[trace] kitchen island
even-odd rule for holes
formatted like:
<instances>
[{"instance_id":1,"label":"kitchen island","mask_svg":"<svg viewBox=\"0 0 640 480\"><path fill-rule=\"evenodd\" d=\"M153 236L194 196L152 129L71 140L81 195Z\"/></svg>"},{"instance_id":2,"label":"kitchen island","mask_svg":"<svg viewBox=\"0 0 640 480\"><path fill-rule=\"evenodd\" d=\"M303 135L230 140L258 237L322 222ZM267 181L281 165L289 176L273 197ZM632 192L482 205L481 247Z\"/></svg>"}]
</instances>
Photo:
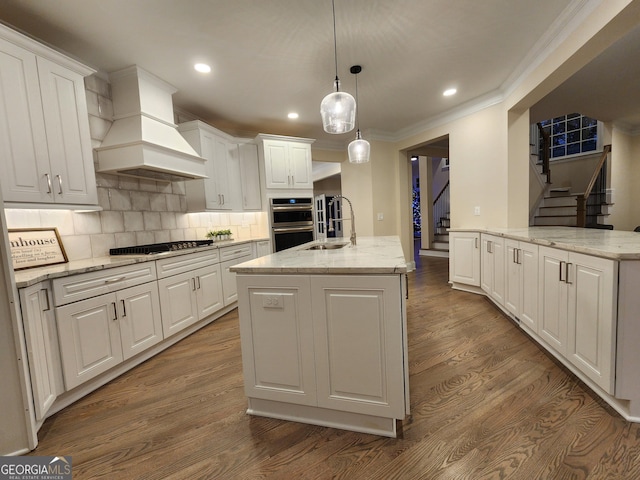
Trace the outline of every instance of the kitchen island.
<instances>
[{"instance_id":1,"label":"kitchen island","mask_svg":"<svg viewBox=\"0 0 640 480\"><path fill-rule=\"evenodd\" d=\"M234 266L231 270L236 272L244 378L249 414L301 422L393 437L397 435L396 424L409 413L409 394L406 315L406 265L399 237L364 237L355 246L341 238L309 243Z\"/></svg>"}]
</instances>

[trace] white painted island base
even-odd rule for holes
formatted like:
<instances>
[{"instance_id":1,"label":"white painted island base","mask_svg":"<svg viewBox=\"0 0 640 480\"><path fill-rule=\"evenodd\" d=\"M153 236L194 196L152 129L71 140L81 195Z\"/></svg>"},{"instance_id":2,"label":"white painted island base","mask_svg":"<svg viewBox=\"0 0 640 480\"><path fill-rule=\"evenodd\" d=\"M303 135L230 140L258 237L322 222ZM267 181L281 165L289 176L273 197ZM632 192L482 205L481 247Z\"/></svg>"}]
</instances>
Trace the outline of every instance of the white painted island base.
<instances>
[{"instance_id":1,"label":"white painted island base","mask_svg":"<svg viewBox=\"0 0 640 480\"><path fill-rule=\"evenodd\" d=\"M258 265L262 260L237 265L238 299L244 380L249 414L393 437L397 435L396 424L409 413L409 394L406 325L406 284L404 272L371 274L315 273L310 268L304 273L290 273L260 272ZM299 256L337 259L332 252L315 252L301 251ZM248 270L252 263L258 268L255 274ZM355 248L343 255L356 255Z\"/></svg>"}]
</instances>

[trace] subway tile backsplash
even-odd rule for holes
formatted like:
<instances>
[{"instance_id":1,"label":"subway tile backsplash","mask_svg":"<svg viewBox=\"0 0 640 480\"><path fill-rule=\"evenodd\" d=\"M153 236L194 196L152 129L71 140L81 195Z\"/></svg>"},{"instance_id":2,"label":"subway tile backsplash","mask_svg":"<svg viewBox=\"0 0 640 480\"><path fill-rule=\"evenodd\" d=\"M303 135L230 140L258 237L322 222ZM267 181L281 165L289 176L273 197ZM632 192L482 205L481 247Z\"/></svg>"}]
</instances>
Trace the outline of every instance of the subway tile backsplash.
<instances>
[{"instance_id":1,"label":"subway tile backsplash","mask_svg":"<svg viewBox=\"0 0 640 480\"><path fill-rule=\"evenodd\" d=\"M5 209L8 228L24 228L57 227L69 260L78 260L109 255L109 248L179 240L204 239L207 232L212 229L230 229L233 233L233 238L240 240L268 237L267 213L263 212L241 212L235 213L217 212L187 213L187 206L185 182L163 182L106 174L96 173L99 206L103 209L97 212L79 212L67 210L43 209ZM85 80L89 113L89 121L93 147L99 146L110 126L113 113L109 84L99 76L93 75Z\"/></svg>"}]
</instances>

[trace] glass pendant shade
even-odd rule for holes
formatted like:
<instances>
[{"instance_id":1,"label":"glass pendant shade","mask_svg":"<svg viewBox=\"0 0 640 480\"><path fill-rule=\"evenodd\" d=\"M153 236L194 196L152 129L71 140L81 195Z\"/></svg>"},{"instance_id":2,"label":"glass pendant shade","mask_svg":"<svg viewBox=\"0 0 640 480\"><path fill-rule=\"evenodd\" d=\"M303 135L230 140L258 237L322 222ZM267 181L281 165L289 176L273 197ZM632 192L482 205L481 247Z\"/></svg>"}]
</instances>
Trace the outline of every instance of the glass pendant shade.
<instances>
[{"instance_id":1,"label":"glass pendant shade","mask_svg":"<svg viewBox=\"0 0 640 480\"><path fill-rule=\"evenodd\" d=\"M324 130L328 133L335 134L340 134L349 132L355 127L356 109L356 103L354 97L346 92L340 92L338 89L338 81L336 81L336 91L328 95L322 100L320 108L323 126Z\"/></svg>"},{"instance_id":2,"label":"glass pendant shade","mask_svg":"<svg viewBox=\"0 0 640 480\"><path fill-rule=\"evenodd\" d=\"M370 156L370 145L368 141L362 139L361 134L358 128L356 135L356 139L349 144L348 149L348 155L350 163L364 163L369 162Z\"/></svg>"}]
</instances>

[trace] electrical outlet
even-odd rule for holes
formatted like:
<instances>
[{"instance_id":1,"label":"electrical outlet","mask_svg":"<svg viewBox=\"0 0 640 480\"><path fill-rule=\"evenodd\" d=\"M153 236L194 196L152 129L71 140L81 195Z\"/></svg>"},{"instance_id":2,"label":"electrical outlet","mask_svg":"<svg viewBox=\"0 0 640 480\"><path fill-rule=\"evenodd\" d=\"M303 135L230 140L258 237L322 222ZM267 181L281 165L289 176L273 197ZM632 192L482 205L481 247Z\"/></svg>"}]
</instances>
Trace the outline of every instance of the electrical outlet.
<instances>
[{"instance_id":1,"label":"electrical outlet","mask_svg":"<svg viewBox=\"0 0 640 480\"><path fill-rule=\"evenodd\" d=\"M280 309L284 308L284 303L282 294L271 294L269 295L264 295L262 300L262 304L263 308L275 308Z\"/></svg>"},{"instance_id":2,"label":"electrical outlet","mask_svg":"<svg viewBox=\"0 0 640 480\"><path fill-rule=\"evenodd\" d=\"M475 206L474 209L474 214L475 216L479 216L480 214L480 206Z\"/></svg>"},{"instance_id":3,"label":"electrical outlet","mask_svg":"<svg viewBox=\"0 0 640 480\"><path fill-rule=\"evenodd\" d=\"M381 213L377 213L377 220L380 221L384 219L384 217L383 213L379 212Z\"/></svg>"}]
</instances>

